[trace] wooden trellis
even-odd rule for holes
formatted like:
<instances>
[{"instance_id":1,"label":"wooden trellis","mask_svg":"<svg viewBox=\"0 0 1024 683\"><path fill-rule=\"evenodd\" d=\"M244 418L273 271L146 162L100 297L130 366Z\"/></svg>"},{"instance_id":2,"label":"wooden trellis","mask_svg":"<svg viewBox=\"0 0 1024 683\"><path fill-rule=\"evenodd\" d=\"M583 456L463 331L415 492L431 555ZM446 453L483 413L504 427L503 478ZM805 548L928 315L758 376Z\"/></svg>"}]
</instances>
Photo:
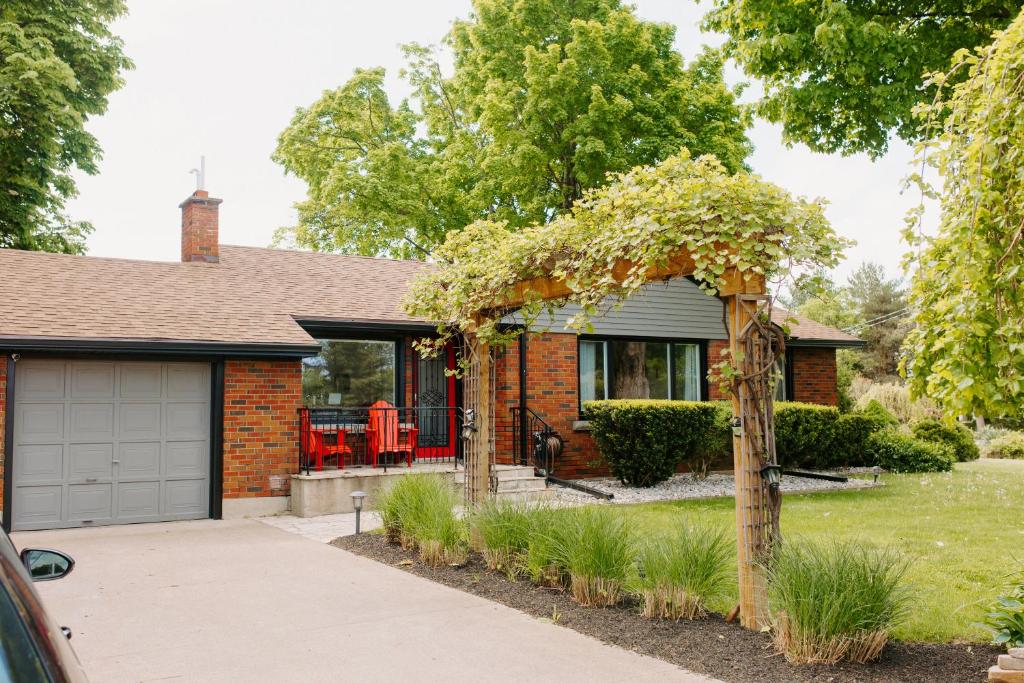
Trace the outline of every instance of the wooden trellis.
<instances>
[{"instance_id":1,"label":"wooden trellis","mask_svg":"<svg viewBox=\"0 0 1024 683\"><path fill-rule=\"evenodd\" d=\"M741 623L747 628L758 629L767 623L766 594L762 561L778 533L779 493L768 489L760 471L765 463L775 463L774 424L772 409L771 367L782 349L782 337L770 323L770 302L766 296L764 277L746 277L738 271L731 271L722 278L718 294L727 307L729 341L734 363L739 366L733 389L733 416L739 427L734 431L739 589ZM466 335L466 379L464 385L464 409L473 411L475 428L466 444L466 498L469 506L484 502L491 489L491 470L493 462L494 388L491 350L469 329ZM518 283L496 309L486 312L492 316L501 311L515 310L527 301L564 299L572 294L569 284L557 278L535 277ZM693 259L682 251L662 266L648 269L643 275L648 282L691 275L695 268ZM611 276L621 282L632 270L632 264L621 260L610 269Z\"/></svg>"}]
</instances>

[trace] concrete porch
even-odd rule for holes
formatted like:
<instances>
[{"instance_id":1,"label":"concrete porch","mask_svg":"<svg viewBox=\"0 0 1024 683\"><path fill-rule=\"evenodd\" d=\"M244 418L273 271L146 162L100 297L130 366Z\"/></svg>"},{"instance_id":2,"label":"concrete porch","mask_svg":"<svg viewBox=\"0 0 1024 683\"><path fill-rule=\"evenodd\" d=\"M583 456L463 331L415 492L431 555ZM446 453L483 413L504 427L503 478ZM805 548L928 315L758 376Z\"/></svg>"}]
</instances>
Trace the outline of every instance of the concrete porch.
<instances>
[{"instance_id":1,"label":"concrete porch","mask_svg":"<svg viewBox=\"0 0 1024 683\"><path fill-rule=\"evenodd\" d=\"M361 467L342 469L330 469L291 476L291 514L300 517L306 517L353 512L351 494L360 489L368 494L364 506L365 511L376 509L376 497L401 477L412 474L435 473L449 477L454 487L464 484L464 468L451 462L436 463L426 462L416 462L412 467L390 466L386 469L382 468ZM545 478L534 476L533 467L500 464L493 467L492 472L497 481L497 496L525 500L540 500L548 495Z\"/></svg>"}]
</instances>

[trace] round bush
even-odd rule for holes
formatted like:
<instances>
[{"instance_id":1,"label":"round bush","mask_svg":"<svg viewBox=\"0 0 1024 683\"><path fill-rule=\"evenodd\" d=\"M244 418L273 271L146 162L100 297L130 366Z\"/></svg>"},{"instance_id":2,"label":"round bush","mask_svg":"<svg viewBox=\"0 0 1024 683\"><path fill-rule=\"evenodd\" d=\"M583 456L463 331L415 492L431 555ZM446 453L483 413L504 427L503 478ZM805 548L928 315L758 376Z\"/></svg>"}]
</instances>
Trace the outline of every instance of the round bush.
<instances>
[{"instance_id":1,"label":"round bush","mask_svg":"<svg viewBox=\"0 0 1024 683\"><path fill-rule=\"evenodd\" d=\"M925 419L914 424L912 430L915 437L922 440L946 445L952 448L958 462L965 462L975 460L980 457L980 451L974 440L971 430L960 424L949 424L933 419Z\"/></svg>"},{"instance_id":2,"label":"round bush","mask_svg":"<svg viewBox=\"0 0 1024 683\"><path fill-rule=\"evenodd\" d=\"M880 428L893 427L899 426L900 420L882 404L875 400L870 400L860 409L860 413L876 421Z\"/></svg>"},{"instance_id":3,"label":"round bush","mask_svg":"<svg viewBox=\"0 0 1024 683\"><path fill-rule=\"evenodd\" d=\"M836 422L835 431L834 447L837 460L846 466L855 467L870 466L874 464L872 455L868 445L868 437L886 427L874 417L857 412L840 415Z\"/></svg>"},{"instance_id":4,"label":"round bush","mask_svg":"<svg viewBox=\"0 0 1024 683\"><path fill-rule=\"evenodd\" d=\"M714 426L717 410L714 403L661 400L611 400L587 402L585 408L595 441L612 474L627 486L650 487L670 478L680 463L692 455Z\"/></svg>"},{"instance_id":5,"label":"round bush","mask_svg":"<svg viewBox=\"0 0 1024 683\"><path fill-rule=\"evenodd\" d=\"M877 432L869 437L867 445L875 464L890 472L903 473L913 473L950 471L955 461L955 455L949 446L917 439L910 435L888 429Z\"/></svg>"},{"instance_id":6,"label":"round bush","mask_svg":"<svg viewBox=\"0 0 1024 683\"><path fill-rule=\"evenodd\" d=\"M1020 459L1024 459L1024 433L1018 432L1009 432L991 440L986 449L986 457L993 458Z\"/></svg>"},{"instance_id":7,"label":"round bush","mask_svg":"<svg viewBox=\"0 0 1024 683\"><path fill-rule=\"evenodd\" d=\"M826 406L795 402L780 402L775 404L775 432L777 456L780 464L788 468L828 468L840 463L835 447L835 429L839 414L837 408Z\"/></svg>"}]
</instances>

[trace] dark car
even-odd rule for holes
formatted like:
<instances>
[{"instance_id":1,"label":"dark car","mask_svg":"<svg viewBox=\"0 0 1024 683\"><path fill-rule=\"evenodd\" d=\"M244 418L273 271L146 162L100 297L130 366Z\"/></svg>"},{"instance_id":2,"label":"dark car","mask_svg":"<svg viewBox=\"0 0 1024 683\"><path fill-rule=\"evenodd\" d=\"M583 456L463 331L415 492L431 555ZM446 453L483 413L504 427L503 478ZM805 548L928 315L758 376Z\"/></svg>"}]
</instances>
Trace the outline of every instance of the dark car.
<instances>
[{"instance_id":1,"label":"dark car","mask_svg":"<svg viewBox=\"0 0 1024 683\"><path fill-rule=\"evenodd\" d=\"M24 549L19 555L7 534L0 529L0 683L70 682L74 683L88 681L69 642L70 631L59 626L47 615L32 582L61 579L74 568L74 561L68 556L58 551L43 549Z\"/></svg>"}]
</instances>

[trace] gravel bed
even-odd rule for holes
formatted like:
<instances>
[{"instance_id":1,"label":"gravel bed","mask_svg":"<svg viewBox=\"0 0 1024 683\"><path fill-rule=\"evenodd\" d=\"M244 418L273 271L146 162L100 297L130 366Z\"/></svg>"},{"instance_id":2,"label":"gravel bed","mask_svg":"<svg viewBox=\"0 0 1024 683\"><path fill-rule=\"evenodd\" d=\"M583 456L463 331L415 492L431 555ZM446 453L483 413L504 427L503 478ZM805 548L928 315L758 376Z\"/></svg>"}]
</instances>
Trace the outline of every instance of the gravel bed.
<instances>
[{"instance_id":1,"label":"gravel bed","mask_svg":"<svg viewBox=\"0 0 1024 683\"><path fill-rule=\"evenodd\" d=\"M987 669L1001 651L993 646L974 644L926 644L889 642L879 662L867 665L845 663L832 666L791 665L772 651L770 634L748 631L714 614L705 619L677 622L642 618L635 604L628 602L608 609L580 607L564 592L538 588L525 581L511 582L504 575L486 570L479 555L472 553L466 566L432 569L419 562L415 553L387 544L383 534L365 534L337 538L332 545L436 582L501 603L532 616L588 635L604 642L664 660L681 667L731 683L817 682L826 683L954 683L983 680ZM585 672L586 663L581 661L581 672Z\"/></svg>"},{"instance_id":2,"label":"gravel bed","mask_svg":"<svg viewBox=\"0 0 1024 683\"><path fill-rule=\"evenodd\" d=\"M730 497L735 493L734 477L730 474L713 473L704 479L698 479L689 474L677 474L668 480L650 488L641 488L625 486L617 480L609 478L590 479L579 482L614 497L609 503L618 504L631 504L691 499ZM800 493L870 488L876 485L869 479L850 479L846 482L837 482L825 480L783 476L781 487L784 493ZM554 501L573 503L578 501L599 502L597 498L575 490L561 487L554 487Z\"/></svg>"}]
</instances>

